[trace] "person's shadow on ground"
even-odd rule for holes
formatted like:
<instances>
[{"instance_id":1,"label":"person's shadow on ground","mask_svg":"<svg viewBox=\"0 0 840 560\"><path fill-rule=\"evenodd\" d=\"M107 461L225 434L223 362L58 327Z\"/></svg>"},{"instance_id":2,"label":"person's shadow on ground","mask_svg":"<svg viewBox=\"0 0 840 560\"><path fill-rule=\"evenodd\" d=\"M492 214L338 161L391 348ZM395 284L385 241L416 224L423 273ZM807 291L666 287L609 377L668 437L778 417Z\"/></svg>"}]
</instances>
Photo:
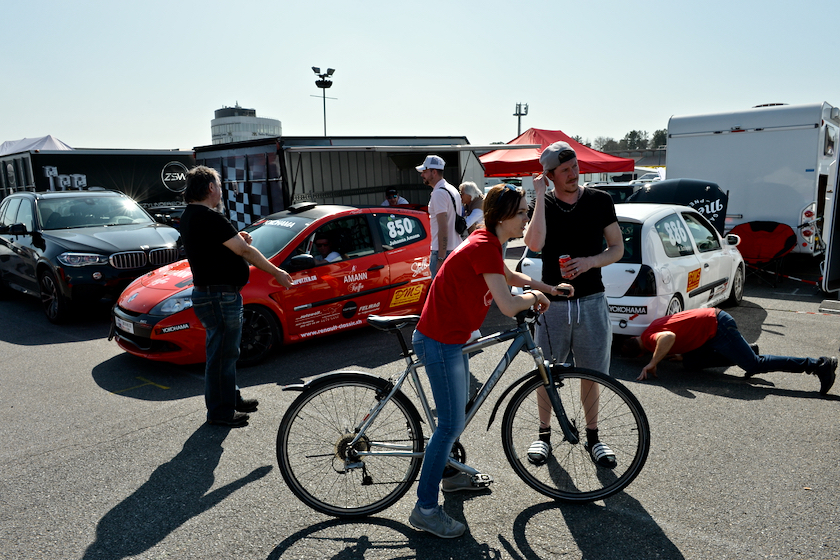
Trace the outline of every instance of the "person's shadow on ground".
<instances>
[{"instance_id":1,"label":"person's shadow on ground","mask_svg":"<svg viewBox=\"0 0 840 560\"><path fill-rule=\"evenodd\" d=\"M249 474L229 484L208 493L214 482L214 472L223 453L222 444L230 429L204 424L186 441L181 451L170 461L157 468L146 482L104 516L97 525L96 539L85 552L84 559L117 559L136 556L146 551L160 542L185 522L215 506L238 489L265 476L271 470L271 466L259 467Z\"/></svg>"}]
</instances>

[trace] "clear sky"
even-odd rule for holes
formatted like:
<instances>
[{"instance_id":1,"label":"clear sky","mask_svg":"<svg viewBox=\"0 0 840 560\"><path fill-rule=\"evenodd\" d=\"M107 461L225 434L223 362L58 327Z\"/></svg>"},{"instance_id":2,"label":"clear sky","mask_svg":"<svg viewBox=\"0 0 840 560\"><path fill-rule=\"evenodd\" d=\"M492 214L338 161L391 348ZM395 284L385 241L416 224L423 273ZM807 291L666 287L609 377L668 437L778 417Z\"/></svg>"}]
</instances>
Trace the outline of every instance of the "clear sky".
<instances>
[{"instance_id":1,"label":"clear sky","mask_svg":"<svg viewBox=\"0 0 840 560\"><path fill-rule=\"evenodd\" d=\"M331 135L466 136L473 145L510 141L517 133L516 103L530 105L521 127L556 129L591 140L601 135L619 139L632 129L653 131L667 127L671 115L741 110L766 102L840 104L838 0L589 1L543 0L352 1L346 0L120 1L5 0L0 10L3 86L0 92L0 142L51 134L74 147L187 149L211 143L210 122L216 109L237 104L256 109L258 116L281 119L284 135L323 135L323 106L311 66L336 69L327 104L327 132Z\"/></svg>"}]
</instances>

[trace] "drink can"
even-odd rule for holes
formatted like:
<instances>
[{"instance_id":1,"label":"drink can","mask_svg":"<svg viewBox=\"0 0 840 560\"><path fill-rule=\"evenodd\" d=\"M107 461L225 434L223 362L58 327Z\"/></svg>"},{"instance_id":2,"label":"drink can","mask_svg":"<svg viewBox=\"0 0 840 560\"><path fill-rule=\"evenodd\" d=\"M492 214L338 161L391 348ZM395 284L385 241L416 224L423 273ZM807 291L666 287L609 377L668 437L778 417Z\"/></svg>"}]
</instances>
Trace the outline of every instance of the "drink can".
<instances>
[{"instance_id":1,"label":"drink can","mask_svg":"<svg viewBox=\"0 0 840 560\"><path fill-rule=\"evenodd\" d=\"M558 259L559 264L561 269L561 273L562 275L562 270L565 264L571 260L571 257L568 255L560 255ZM565 278L565 276L563 273L563 277Z\"/></svg>"}]
</instances>

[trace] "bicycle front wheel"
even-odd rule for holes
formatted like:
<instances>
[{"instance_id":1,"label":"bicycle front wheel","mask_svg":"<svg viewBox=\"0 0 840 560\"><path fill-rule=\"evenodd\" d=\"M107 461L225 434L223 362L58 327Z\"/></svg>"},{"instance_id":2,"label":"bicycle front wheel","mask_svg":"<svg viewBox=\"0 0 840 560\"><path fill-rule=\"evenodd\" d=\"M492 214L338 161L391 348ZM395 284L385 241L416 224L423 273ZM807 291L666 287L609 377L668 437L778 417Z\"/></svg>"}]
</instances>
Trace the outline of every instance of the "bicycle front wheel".
<instances>
[{"instance_id":1,"label":"bicycle front wheel","mask_svg":"<svg viewBox=\"0 0 840 560\"><path fill-rule=\"evenodd\" d=\"M387 508L404 495L418 475L422 459L408 454L423 452L424 444L419 414L404 394L396 393L382 408L356 444L351 445L363 421L388 393L386 380L362 374L343 373L327 377L308 388L292 403L282 419L277 438L277 459L282 476L293 493L307 505L320 512L340 518L351 518L374 514Z\"/></svg>"},{"instance_id":2,"label":"bicycle front wheel","mask_svg":"<svg viewBox=\"0 0 840 560\"><path fill-rule=\"evenodd\" d=\"M524 482L537 491L558 501L584 503L603 499L620 491L632 482L644 466L650 447L650 433L647 418L639 402L632 393L614 378L591 370L571 368L560 372L554 384L573 429L580 434L580 442L572 446L565 438L555 414L551 411L552 449L547 462L538 466L528 461L528 449L538 437L539 421L538 391L543 385L539 376L529 379L513 396L505 412L502 425L502 445L508 460L516 473ZM600 440L611 448L616 457L616 466L612 469L596 466L584 445L586 441L585 426L594 427L595 422L599 431Z\"/></svg>"}]
</instances>

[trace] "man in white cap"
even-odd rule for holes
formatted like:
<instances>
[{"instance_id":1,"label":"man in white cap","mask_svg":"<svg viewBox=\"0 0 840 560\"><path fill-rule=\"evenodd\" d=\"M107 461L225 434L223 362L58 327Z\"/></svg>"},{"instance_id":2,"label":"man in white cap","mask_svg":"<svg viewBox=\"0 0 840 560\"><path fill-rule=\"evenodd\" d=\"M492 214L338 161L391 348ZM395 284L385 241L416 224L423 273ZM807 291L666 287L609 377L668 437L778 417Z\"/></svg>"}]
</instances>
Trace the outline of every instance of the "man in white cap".
<instances>
[{"instance_id":1,"label":"man in white cap","mask_svg":"<svg viewBox=\"0 0 840 560\"><path fill-rule=\"evenodd\" d=\"M415 167L420 173L424 183L433 189L428 207L430 217L432 238L431 242L430 271L433 279L440 266L446 258L460 243L461 239L455 228L455 215L462 215L462 207L460 194L454 186L445 181L443 177L444 161L441 157L434 155L428 155L422 165Z\"/></svg>"},{"instance_id":2,"label":"man in white cap","mask_svg":"<svg viewBox=\"0 0 840 560\"><path fill-rule=\"evenodd\" d=\"M557 142L544 148L540 160L544 172L534 178L535 199L531 219L524 236L525 243L532 251L542 251L542 280L547 283L568 282L574 286L574 296L570 298L549 296L553 303L544 315L537 329L537 344L556 361L565 363L572 352L576 366L609 374L611 341L612 337L608 306L602 281L600 269L619 260L624 255L623 239L611 197L605 192L578 186L579 168L575 152L567 142ZM611 449L599 440L597 421L597 394L593 394L583 403L586 410L586 447L595 465L607 469L616 467L616 458ZM550 406L541 406L539 437L528 451L529 460L536 465L545 463L550 452ZM549 179L554 185L553 193L546 193ZM558 261L561 256L570 256L561 267Z\"/></svg>"}]
</instances>

